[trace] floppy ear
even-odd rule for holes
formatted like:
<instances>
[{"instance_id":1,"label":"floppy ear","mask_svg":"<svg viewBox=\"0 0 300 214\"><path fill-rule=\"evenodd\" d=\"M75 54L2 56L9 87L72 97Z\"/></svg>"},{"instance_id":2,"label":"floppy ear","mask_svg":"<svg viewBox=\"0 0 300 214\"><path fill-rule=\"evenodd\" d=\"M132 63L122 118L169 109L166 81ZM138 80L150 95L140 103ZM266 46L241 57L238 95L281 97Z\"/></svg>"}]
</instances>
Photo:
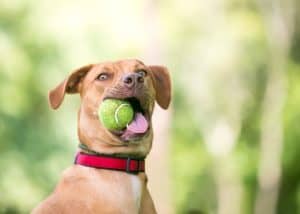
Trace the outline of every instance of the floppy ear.
<instances>
[{"instance_id":1,"label":"floppy ear","mask_svg":"<svg viewBox=\"0 0 300 214\"><path fill-rule=\"evenodd\" d=\"M169 73L167 68L162 66L149 66L150 70L151 69L154 82L154 86L156 93L156 100L159 105L164 109L167 109L170 103L171 99L171 82Z\"/></svg>"},{"instance_id":2,"label":"floppy ear","mask_svg":"<svg viewBox=\"0 0 300 214\"><path fill-rule=\"evenodd\" d=\"M79 91L79 83L80 83L82 79L93 66L94 65L90 64L77 69L73 72L62 82L55 88L49 91L48 99L49 97L49 103L52 109L57 109L61 104L64 98L65 93L78 93Z\"/></svg>"}]
</instances>

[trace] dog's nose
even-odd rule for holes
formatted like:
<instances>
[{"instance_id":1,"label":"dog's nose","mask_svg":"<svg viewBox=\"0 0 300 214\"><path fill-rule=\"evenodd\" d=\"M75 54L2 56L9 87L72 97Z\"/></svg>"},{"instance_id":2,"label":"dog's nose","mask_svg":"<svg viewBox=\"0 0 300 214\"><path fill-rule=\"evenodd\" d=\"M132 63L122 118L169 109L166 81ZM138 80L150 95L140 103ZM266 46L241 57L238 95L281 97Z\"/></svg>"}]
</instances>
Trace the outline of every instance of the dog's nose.
<instances>
[{"instance_id":1,"label":"dog's nose","mask_svg":"<svg viewBox=\"0 0 300 214\"><path fill-rule=\"evenodd\" d=\"M140 84L144 82L144 78L143 76L136 73L132 74L128 74L124 76L123 81L126 86L130 88L135 86L136 85Z\"/></svg>"}]
</instances>

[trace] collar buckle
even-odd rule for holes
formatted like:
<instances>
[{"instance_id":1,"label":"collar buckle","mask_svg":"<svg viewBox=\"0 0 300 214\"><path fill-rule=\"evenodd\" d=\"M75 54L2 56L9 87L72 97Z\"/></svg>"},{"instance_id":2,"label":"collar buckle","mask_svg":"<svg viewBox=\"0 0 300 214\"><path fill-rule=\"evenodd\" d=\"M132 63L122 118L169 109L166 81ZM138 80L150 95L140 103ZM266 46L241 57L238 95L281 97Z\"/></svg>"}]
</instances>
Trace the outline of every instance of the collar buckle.
<instances>
[{"instance_id":1,"label":"collar buckle","mask_svg":"<svg viewBox=\"0 0 300 214\"><path fill-rule=\"evenodd\" d=\"M138 173L140 170L140 160L132 159L129 157L128 156L126 163L126 172L129 173ZM131 169L131 166L132 166L131 163L134 165L134 163L136 163L136 167L132 167L133 168L135 169Z\"/></svg>"}]
</instances>

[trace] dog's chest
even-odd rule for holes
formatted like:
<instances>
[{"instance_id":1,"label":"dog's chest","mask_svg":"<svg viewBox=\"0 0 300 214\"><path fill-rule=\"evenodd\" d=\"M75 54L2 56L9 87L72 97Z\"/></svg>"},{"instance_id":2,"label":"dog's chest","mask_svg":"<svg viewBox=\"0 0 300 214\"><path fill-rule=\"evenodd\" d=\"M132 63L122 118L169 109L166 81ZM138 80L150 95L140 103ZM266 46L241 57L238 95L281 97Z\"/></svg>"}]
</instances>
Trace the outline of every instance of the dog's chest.
<instances>
[{"instance_id":1,"label":"dog's chest","mask_svg":"<svg viewBox=\"0 0 300 214\"><path fill-rule=\"evenodd\" d=\"M134 199L134 201L135 203L138 208L140 207L142 192L142 183L139 177L134 175L132 175L130 179L131 183L131 187Z\"/></svg>"}]
</instances>

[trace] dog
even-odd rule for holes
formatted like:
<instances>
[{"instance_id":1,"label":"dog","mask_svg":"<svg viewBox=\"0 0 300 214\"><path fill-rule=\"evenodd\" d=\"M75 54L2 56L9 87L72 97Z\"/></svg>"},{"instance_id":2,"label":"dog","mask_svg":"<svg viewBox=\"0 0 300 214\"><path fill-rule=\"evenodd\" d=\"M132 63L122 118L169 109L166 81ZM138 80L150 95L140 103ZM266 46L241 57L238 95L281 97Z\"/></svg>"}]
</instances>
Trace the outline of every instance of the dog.
<instances>
[{"instance_id":1,"label":"dog","mask_svg":"<svg viewBox=\"0 0 300 214\"><path fill-rule=\"evenodd\" d=\"M60 180L52 194L38 205L31 213L36 214L79 214L92 213L133 214L137 213L146 214L157 213L147 186L147 177L144 171L144 160L151 148L152 144L153 134L151 117L154 109L155 101L164 109L168 108L171 98L171 84L169 72L165 66L148 66L139 60L131 59L117 61L86 65L74 71L62 82L55 88L49 92L49 103L52 109L57 109L63 101L65 94L79 93L81 100L78 116L78 135L80 143L79 151L76 156L74 165L65 170ZM133 106L135 113L136 126L142 126L147 129L142 133L126 129L119 131L110 131L101 124L97 112L100 105L107 98L123 99L129 101Z\"/></svg>"}]
</instances>

